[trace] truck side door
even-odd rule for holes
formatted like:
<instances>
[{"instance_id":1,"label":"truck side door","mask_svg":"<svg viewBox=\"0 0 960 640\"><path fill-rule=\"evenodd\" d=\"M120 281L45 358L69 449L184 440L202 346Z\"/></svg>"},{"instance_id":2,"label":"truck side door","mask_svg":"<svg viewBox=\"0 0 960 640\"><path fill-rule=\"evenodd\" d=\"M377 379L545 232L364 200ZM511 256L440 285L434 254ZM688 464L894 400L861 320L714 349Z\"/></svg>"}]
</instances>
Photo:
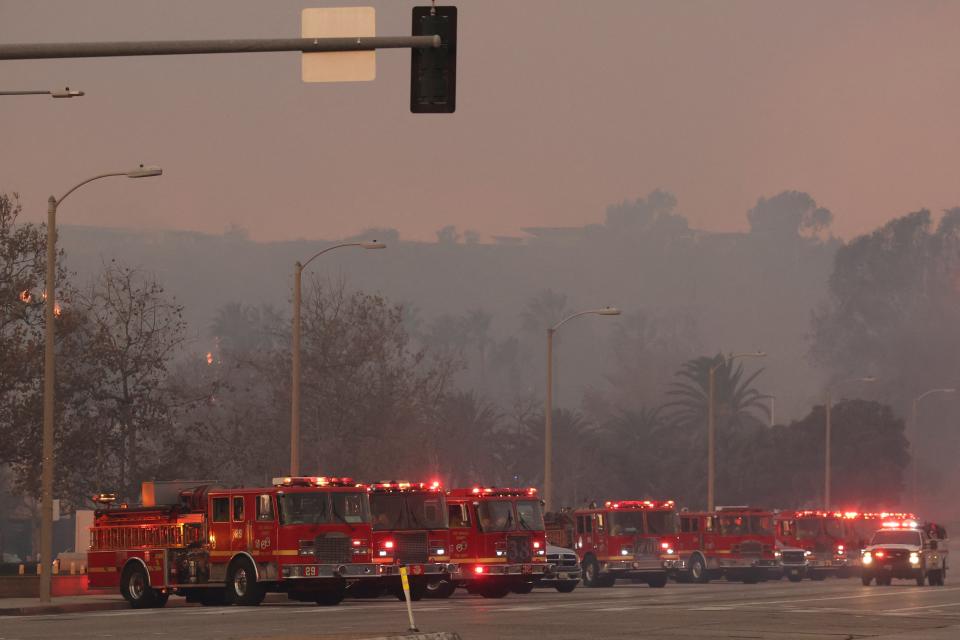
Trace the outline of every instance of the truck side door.
<instances>
[{"instance_id":1,"label":"truck side door","mask_svg":"<svg viewBox=\"0 0 960 640\"><path fill-rule=\"evenodd\" d=\"M244 551L248 551L248 542L252 546L252 528L250 524L250 519L252 516L252 509L248 508L248 496L242 495L232 495L231 500L230 548L233 552Z\"/></svg>"}]
</instances>

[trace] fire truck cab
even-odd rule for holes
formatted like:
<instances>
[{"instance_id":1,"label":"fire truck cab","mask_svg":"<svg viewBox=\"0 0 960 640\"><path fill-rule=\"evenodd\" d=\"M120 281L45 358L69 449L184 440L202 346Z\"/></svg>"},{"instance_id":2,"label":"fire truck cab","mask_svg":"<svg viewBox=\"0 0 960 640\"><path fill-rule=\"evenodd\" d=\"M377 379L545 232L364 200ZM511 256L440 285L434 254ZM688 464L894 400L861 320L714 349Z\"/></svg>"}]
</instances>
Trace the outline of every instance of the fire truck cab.
<instances>
[{"instance_id":1,"label":"fire truck cab","mask_svg":"<svg viewBox=\"0 0 960 640\"><path fill-rule=\"evenodd\" d=\"M546 573L546 539L541 503L535 488L521 489L511 488L473 487L447 491L450 534L450 561L457 566L451 577L451 585L465 587L469 593L479 594L488 598L501 598L511 592L528 593L533 589L534 580Z\"/></svg>"},{"instance_id":2,"label":"fire truck cab","mask_svg":"<svg viewBox=\"0 0 960 640\"><path fill-rule=\"evenodd\" d=\"M826 512L809 510L777 514L776 522L776 537L782 555L781 560L789 579L796 581L805 576L815 580L822 580L829 576L846 575L847 565L847 518L843 512ZM802 574L797 570L802 566Z\"/></svg>"},{"instance_id":3,"label":"fire truck cab","mask_svg":"<svg viewBox=\"0 0 960 640\"><path fill-rule=\"evenodd\" d=\"M286 592L290 599L328 605L338 604L343 598L349 581L378 577L378 566L371 561L371 529L368 493L348 479L314 477L275 479L273 487L224 489L188 482L164 483L164 491L155 492L152 483L145 483L143 505L112 507L113 497L104 493L94 499L103 506L95 511L88 553L90 587L117 588L133 608L162 607L172 593L206 605L259 605L267 592Z\"/></svg>"},{"instance_id":4,"label":"fire truck cab","mask_svg":"<svg viewBox=\"0 0 960 640\"><path fill-rule=\"evenodd\" d=\"M714 512L680 512L680 529L677 546L678 559L674 565L674 575L680 581L707 582L711 579L721 577L732 580L754 583L771 578L779 578L782 570L776 547L774 532L774 514L768 510L745 507L720 507Z\"/></svg>"},{"instance_id":5,"label":"fire truck cab","mask_svg":"<svg viewBox=\"0 0 960 640\"><path fill-rule=\"evenodd\" d=\"M582 566L584 585L590 587L611 587L617 579L630 579L636 582L646 582L650 587L659 588L667 584L667 563L675 560L674 550L677 530L674 501L631 500L627 501L606 501L603 505L574 510L571 517L553 519L557 522L572 522L562 540L576 550Z\"/></svg>"},{"instance_id":6,"label":"fire truck cab","mask_svg":"<svg viewBox=\"0 0 960 640\"><path fill-rule=\"evenodd\" d=\"M400 599L404 599L399 574L400 567L405 566L408 572L411 600L419 600L427 593L428 587L437 590L444 581L448 584L451 571L447 503L440 483L380 482L369 485L371 511L373 520L373 561L380 566L382 586Z\"/></svg>"}]
</instances>

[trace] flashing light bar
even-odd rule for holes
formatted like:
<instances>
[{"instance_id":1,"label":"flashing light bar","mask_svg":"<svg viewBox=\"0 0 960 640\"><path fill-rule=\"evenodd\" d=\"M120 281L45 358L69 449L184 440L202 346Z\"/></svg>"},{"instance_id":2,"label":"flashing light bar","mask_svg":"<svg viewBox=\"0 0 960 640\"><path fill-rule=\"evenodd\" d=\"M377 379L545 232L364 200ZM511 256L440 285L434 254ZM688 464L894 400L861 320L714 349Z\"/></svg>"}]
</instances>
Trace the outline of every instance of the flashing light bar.
<instances>
[{"instance_id":1,"label":"flashing light bar","mask_svg":"<svg viewBox=\"0 0 960 640\"><path fill-rule=\"evenodd\" d=\"M611 501L607 500L604 504L605 507L615 509L655 509L672 508L675 504L674 500L658 501L643 500Z\"/></svg>"},{"instance_id":2,"label":"flashing light bar","mask_svg":"<svg viewBox=\"0 0 960 640\"><path fill-rule=\"evenodd\" d=\"M352 478L344 477L311 477L300 476L296 477L277 477L272 479L273 486L295 486L318 487L330 486L349 487L358 486Z\"/></svg>"},{"instance_id":3,"label":"flashing light bar","mask_svg":"<svg viewBox=\"0 0 960 640\"><path fill-rule=\"evenodd\" d=\"M451 496L527 496L533 497L537 495L537 490L535 487L521 488L491 487L475 486L469 489L463 488L448 490L447 494Z\"/></svg>"},{"instance_id":4,"label":"flashing light bar","mask_svg":"<svg viewBox=\"0 0 960 640\"><path fill-rule=\"evenodd\" d=\"M887 520L882 523L882 528L887 529L894 529L898 528L903 529L916 529L919 523L915 520L908 519L906 520Z\"/></svg>"},{"instance_id":5,"label":"flashing light bar","mask_svg":"<svg viewBox=\"0 0 960 640\"><path fill-rule=\"evenodd\" d=\"M442 491L442 484L435 480L429 483L423 482L414 483L410 482L385 481L374 483L369 486L368 490L372 492L412 491Z\"/></svg>"},{"instance_id":6,"label":"flashing light bar","mask_svg":"<svg viewBox=\"0 0 960 640\"><path fill-rule=\"evenodd\" d=\"M110 493L100 493L92 496L91 500L96 503L101 504L105 504L109 505L117 500L116 494Z\"/></svg>"}]
</instances>

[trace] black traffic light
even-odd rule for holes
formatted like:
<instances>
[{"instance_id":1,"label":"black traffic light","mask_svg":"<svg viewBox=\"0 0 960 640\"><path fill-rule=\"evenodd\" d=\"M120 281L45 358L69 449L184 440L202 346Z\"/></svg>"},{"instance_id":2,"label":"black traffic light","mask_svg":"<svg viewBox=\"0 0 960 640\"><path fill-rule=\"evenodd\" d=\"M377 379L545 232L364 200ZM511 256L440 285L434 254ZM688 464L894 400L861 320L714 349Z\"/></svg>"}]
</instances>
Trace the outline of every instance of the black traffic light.
<instances>
[{"instance_id":1,"label":"black traffic light","mask_svg":"<svg viewBox=\"0 0 960 640\"><path fill-rule=\"evenodd\" d=\"M439 6L433 7L419 6L413 8L412 18L413 22L412 35L439 35L443 44L438 48L412 49L411 82L411 113L451 113L455 112L457 6Z\"/></svg>"}]
</instances>

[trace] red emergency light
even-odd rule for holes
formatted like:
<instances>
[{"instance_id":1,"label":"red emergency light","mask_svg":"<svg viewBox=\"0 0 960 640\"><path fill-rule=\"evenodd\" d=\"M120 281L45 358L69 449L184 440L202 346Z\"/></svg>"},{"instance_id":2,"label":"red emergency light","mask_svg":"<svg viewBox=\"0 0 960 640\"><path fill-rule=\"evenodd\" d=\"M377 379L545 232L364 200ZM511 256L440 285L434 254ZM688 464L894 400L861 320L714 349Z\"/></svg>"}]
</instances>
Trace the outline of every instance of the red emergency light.
<instances>
[{"instance_id":1,"label":"red emergency light","mask_svg":"<svg viewBox=\"0 0 960 640\"><path fill-rule=\"evenodd\" d=\"M537 489L533 487L525 488L509 488L493 487L475 486L471 488L458 488L447 491L447 495L455 497L487 497L491 496L502 497L516 497L525 496L532 497L537 495Z\"/></svg>"},{"instance_id":2,"label":"red emergency light","mask_svg":"<svg viewBox=\"0 0 960 640\"><path fill-rule=\"evenodd\" d=\"M359 486L354 482L352 478L345 477L309 476L299 476L297 477L281 477L273 478L272 483L275 486L280 486L321 487L330 486L339 487L354 487Z\"/></svg>"},{"instance_id":3,"label":"red emergency light","mask_svg":"<svg viewBox=\"0 0 960 640\"><path fill-rule=\"evenodd\" d=\"M433 481L429 483L423 482L415 482L382 481L369 485L368 491L375 492L403 492L426 491L442 491L442 487L440 481Z\"/></svg>"},{"instance_id":4,"label":"red emergency light","mask_svg":"<svg viewBox=\"0 0 960 640\"><path fill-rule=\"evenodd\" d=\"M607 500L604 504L605 507L615 509L672 509L676 503L672 500L660 501L643 500L643 501L636 500L612 501Z\"/></svg>"}]
</instances>

